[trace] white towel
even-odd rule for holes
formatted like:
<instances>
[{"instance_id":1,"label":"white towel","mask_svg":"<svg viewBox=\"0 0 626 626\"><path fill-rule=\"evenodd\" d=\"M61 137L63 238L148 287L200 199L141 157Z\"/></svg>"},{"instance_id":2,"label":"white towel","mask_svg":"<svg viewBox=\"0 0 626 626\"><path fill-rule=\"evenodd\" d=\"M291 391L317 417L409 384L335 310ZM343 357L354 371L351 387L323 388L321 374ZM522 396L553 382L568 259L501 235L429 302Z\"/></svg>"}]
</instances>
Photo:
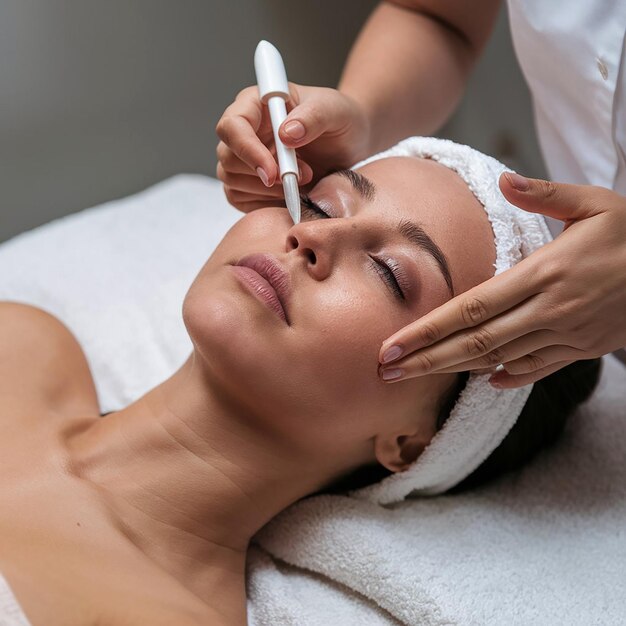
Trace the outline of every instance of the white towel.
<instances>
[{"instance_id":1,"label":"white towel","mask_svg":"<svg viewBox=\"0 0 626 626\"><path fill-rule=\"evenodd\" d=\"M301 501L280 515L259 533L248 557L248 610L252 626L329 626L483 624L583 625L624 623L626 612L626 370L612 357L605 357L605 370L592 400L571 419L559 443L519 472L470 493L407 501L388 509L341 496L324 496ZM190 349L180 315L180 303L191 280L224 232L240 215L227 206L218 182L198 176L177 177L135 196L71 216L0 245L0 298L16 299L38 305L59 316L80 339L93 370L103 411L119 409L176 370ZM131 252L130 242L141 248L139 258Z\"/></svg>"},{"instance_id":2,"label":"white towel","mask_svg":"<svg viewBox=\"0 0 626 626\"><path fill-rule=\"evenodd\" d=\"M271 522L255 538L264 552L274 558L251 562L250 609L256 615L257 588L264 589L262 618L256 624L317 625L320 601L292 591L306 584L291 573L311 571L310 584L319 589L321 575L326 584L358 594L387 612L387 616L372 615L370 620L328 621L332 624L401 624L413 625L472 624L555 625L624 624L626 604L626 370L613 356L606 356L601 381L592 399L571 418L560 442L520 472L500 479L493 484L460 495L410 499L388 509L344 496L319 496L298 502ZM325 613L343 605L329 592ZM282 576L280 592L274 582L280 572ZM287 613L291 621L272 620Z\"/></svg>"}]
</instances>

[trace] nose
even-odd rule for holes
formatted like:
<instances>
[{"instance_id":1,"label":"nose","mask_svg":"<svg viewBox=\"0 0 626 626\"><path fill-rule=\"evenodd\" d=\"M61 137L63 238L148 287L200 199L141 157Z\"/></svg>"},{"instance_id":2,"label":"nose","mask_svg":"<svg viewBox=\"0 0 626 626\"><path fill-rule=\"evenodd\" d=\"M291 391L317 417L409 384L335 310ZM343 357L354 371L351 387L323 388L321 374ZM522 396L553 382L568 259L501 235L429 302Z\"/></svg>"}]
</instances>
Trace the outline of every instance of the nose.
<instances>
[{"instance_id":1,"label":"nose","mask_svg":"<svg viewBox=\"0 0 626 626\"><path fill-rule=\"evenodd\" d=\"M328 219L301 222L291 227L287 235L286 244L286 251L290 254L298 255L304 258L308 272L315 280L323 280L329 276L340 252L344 252L351 246L357 245L358 231L348 224L348 220L340 218Z\"/></svg>"}]
</instances>

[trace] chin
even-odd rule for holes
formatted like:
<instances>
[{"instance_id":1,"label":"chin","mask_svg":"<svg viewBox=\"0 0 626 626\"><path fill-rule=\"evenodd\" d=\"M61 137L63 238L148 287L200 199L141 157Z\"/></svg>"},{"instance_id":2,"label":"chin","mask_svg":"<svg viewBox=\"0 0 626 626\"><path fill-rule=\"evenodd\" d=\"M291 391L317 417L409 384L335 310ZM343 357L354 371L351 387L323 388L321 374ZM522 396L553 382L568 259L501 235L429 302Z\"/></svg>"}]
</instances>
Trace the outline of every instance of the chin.
<instances>
[{"instance_id":1,"label":"chin","mask_svg":"<svg viewBox=\"0 0 626 626\"><path fill-rule=\"evenodd\" d=\"M228 265L209 271L200 273L185 296L182 308L183 321L196 353L213 379L232 389L234 384L245 395L254 397L259 395L272 396L276 378L275 373L285 359L283 352L280 348L280 326L272 318L272 314L239 289Z\"/></svg>"}]
</instances>

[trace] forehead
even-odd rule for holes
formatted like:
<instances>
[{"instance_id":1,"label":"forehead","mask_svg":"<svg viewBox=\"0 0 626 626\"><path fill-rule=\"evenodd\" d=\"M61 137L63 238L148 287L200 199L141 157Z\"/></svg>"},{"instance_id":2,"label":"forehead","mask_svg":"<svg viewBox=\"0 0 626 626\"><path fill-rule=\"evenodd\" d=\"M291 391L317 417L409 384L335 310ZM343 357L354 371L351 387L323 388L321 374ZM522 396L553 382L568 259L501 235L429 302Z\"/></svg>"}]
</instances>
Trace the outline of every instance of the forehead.
<instances>
[{"instance_id":1,"label":"forehead","mask_svg":"<svg viewBox=\"0 0 626 626\"><path fill-rule=\"evenodd\" d=\"M417 222L439 246L447 257L458 293L462 292L494 275L495 247L492 230L485 210L460 176L450 169L432 160L407 157L394 157L376 161L359 168L359 172L376 184L376 195L372 202L361 204L366 210L384 214L392 219L411 219Z\"/></svg>"}]
</instances>

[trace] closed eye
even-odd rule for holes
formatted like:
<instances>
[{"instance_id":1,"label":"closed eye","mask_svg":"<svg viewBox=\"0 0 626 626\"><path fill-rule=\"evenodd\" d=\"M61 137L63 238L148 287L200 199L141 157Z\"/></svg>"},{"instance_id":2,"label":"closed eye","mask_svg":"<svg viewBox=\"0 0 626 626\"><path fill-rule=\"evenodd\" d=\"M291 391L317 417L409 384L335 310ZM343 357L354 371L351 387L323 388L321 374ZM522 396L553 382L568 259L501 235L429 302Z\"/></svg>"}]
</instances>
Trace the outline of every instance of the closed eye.
<instances>
[{"instance_id":1,"label":"closed eye","mask_svg":"<svg viewBox=\"0 0 626 626\"><path fill-rule=\"evenodd\" d=\"M390 289L394 296L403 301L407 299L401 284L407 288L407 280L399 265L394 261L390 259L385 261L371 256L374 268L388 288ZM325 211L306 194L300 194L301 208L305 216L315 219L327 219L333 217Z\"/></svg>"},{"instance_id":2,"label":"closed eye","mask_svg":"<svg viewBox=\"0 0 626 626\"><path fill-rule=\"evenodd\" d=\"M386 262L374 257L371 257L374 262L375 268L376 270L395 296L401 300L406 300L406 298L397 275L396 275L395 271L390 268L390 265L394 265L394 269L398 272L399 266L394 261L390 260Z\"/></svg>"},{"instance_id":3,"label":"closed eye","mask_svg":"<svg viewBox=\"0 0 626 626\"><path fill-rule=\"evenodd\" d=\"M305 214L309 217L313 217L317 219L324 218L330 218L331 216L327 213L307 195L305 194L300 194L301 208Z\"/></svg>"}]
</instances>

